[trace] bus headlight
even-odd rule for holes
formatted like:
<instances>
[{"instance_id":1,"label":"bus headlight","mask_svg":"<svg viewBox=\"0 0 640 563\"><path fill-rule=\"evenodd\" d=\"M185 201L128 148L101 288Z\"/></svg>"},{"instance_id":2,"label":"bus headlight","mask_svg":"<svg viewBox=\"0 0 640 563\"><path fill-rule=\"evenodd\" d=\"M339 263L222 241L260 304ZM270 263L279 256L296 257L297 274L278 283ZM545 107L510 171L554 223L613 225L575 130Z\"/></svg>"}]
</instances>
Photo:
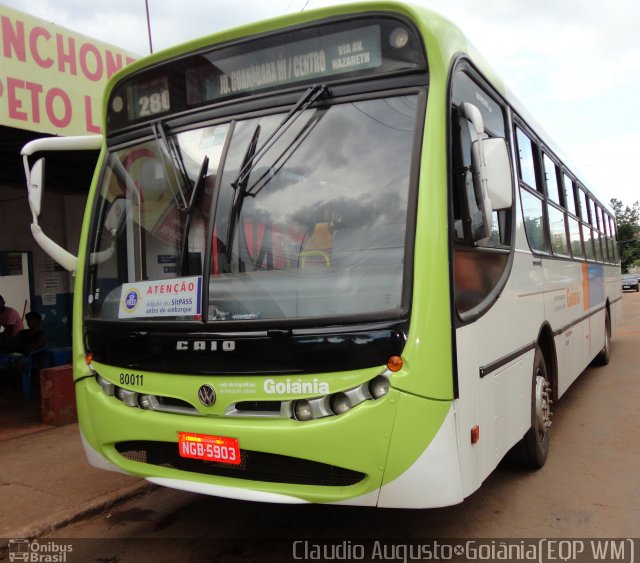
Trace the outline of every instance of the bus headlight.
<instances>
[{"instance_id":1,"label":"bus headlight","mask_svg":"<svg viewBox=\"0 0 640 563\"><path fill-rule=\"evenodd\" d=\"M138 394L137 392L117 387L115 393L116 397L126 405L131 407L138 406Z\"/></svg>"},{"instance_id":2,"label":"bus headlight","mask_svg":"<svg viewBox=\"0 0 640 563\"><path fill-rule=\"evenodd\" d=\"M307 421L313 419L313 413L312 408L310 404L307 400L302 399L295 402L293 410L295 416L297 420L303 421Z\"/></svg>"},{"instance_id":3,"label":"bus headlight","mask_svg":"<svg viewBox=\"0 0 640 563\"><path fill-rule=\"evenodd\" d=\"M115 393L115 385L106 379L99 375L97 375L97 380L103 391L106 395L113 396Z\"/></svg>"},{"instance_id":4,"label":"bus headlight","mask_svg":"<svg viewBox=\"0 0 640 563\"><path fill-rule=\"evenodd\" d=\"M226 416L250 416L290 418L302 422L345 414L365 402L372 402L387 396L391 390L390 378L393 370L387 369L370 380L365 381L356 386L329 394L320 396L278 401L279 408L267 411L263 409L247 409L245 402L233 403L227 407ZM399 356L395 356L390 359L389 364L398 369L402 367L402 360ZM138 399L141 408L148 408L142 404L147 398L142 394ZM156 399L153 395L149 397L152 401ZM251 414L255 411L260 414Z\"/></svg>"},{"instance_id":5,"label":"bus headlight","mask_svg":"<svg viewBox=\"0 0 640 563\"><path fill-rule=\"evenodd\" d=\"M153 404L152 397L148 395L140 395L138 398L138 404L140 408L148 410L153 408Z\"/></svg>"},{"instance_id":6,"label":"bus headlight","mask_svg":"<svg viewBox=\"0 0 640 563\"><path fill-rule=\"evenodd\" d=\"M379 375L369 382L369 391L371 395L374 399L378 399L384 396L388 393L390 384L388 379L381 375Z\"/></svg>"},{"instance_id":7,"label":"bus headlight","mask_svg":"<svg viewBox=\"0 0 640 563\"><path fill-rule=\"evenodd\" d=\"M336 394L331 397L330 404L332 411L337 415L343 414L350 410L352 406L349 398L346 394L341 392Z\"/></svg>"}]
</instances>

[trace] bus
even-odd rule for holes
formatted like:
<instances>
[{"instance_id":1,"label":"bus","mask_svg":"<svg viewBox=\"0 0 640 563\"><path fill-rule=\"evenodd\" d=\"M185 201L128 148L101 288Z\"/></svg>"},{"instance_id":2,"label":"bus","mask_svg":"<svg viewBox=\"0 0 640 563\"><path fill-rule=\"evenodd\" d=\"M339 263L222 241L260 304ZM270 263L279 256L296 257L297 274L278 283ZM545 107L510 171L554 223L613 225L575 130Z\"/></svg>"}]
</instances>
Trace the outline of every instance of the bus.
<instances>
[{"instance_id":1,"label":"bus","mask_svg":"<svg viewBox=\"0 0 640 563\"><path fill-rule=\"evenodd\" d=\"M112 78L104 94L103 136L37 140L23 149L36 239L75 275L73 326L73 368L81 436L88 459L96 467L125 472L164 486L223 497L268 502L426 508L457 504L476 490L507 453L529 468L540 468L548 458L552 405L591 362L608 363L611 335L622 311L615 219L455 26L427 9L391 2L370 2L305 11L221 32L138 60ZM37 153L58 150L100 150L76 257L60 247L37 225L45 166Z\"/></svg>"}]
</instances>

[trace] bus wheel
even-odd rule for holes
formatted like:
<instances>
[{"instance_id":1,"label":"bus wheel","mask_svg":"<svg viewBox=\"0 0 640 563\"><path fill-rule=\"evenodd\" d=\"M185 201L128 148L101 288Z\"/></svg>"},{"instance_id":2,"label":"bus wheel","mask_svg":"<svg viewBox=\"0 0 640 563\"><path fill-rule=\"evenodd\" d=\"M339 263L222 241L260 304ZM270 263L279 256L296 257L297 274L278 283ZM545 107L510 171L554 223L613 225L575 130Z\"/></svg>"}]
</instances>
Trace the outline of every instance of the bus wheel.
<instances>
[{"instance_id":1,"label":"bus wheel","mask_svg":"<svg viewBox=\"0 0 640 563\"><path fill-rule=\"evenodd\" d=\"M610 360L611 332L611 326L609 312L610 311L606 310L605 321L605 340L604 345L602 349L595 358L593 362L597 365L602 366L608 365Z\"/></svg>"},{"instance_id":2,"label":"bus wheel","mask_svg":"<svg viewBox=\"0 0 640 563\"><path fill-rule=\"evenodd\" d=\"M531 426L518 445L517 454L518 460L522 466L535 469L541 468L546 462L549 451L549 430L552 413L550 409L552 403L551 396L551 388L545 359L541 349L536 345L533 367L531 417Z\"/></svg>"}]
</instances>

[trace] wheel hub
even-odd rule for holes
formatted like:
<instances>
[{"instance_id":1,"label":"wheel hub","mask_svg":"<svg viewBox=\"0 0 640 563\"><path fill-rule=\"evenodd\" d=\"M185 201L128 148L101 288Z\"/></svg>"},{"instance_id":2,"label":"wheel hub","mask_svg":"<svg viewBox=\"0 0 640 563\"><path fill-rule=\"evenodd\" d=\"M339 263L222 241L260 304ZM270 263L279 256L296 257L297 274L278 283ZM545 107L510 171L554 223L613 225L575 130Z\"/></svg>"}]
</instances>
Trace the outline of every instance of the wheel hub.
<instances>
[{"instance_id":1,"label":"wheel hub","mask_svg":"<svg viewBox=\"0 0 640 563\"><path fill-rule=\"evenodd\" d=\"M550 409L552 403L551 396L551 386L544 376L539 373L536 377L536 428L539 435L544 437L552 423L551 418L553 414Z\"/></svg>"}]
</instances>

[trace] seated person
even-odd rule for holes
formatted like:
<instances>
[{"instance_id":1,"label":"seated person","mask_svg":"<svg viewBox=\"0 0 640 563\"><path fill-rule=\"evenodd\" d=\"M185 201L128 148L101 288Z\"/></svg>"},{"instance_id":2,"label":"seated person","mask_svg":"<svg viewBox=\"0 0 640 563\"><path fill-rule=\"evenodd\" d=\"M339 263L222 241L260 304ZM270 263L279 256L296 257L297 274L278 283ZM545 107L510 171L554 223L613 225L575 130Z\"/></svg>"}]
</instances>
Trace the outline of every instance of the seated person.
<instances>
[{"instance_id":1,"label":"seated person","mask_svg":"<svg viewBox=\"0 0 640 563\"><path fill-rule=\"evenodd\" d=\"M47 338L46 333L41 329L42 319L40 314L34 311L30 311L25 317L29 328L20 331L14 336L6 341L8 351L0 355L0 369L5 368L21 370L25 364L25 356L31 352L42 348L45 346Z\"/></svg>"},{"instance_id":2,"label":"seated person","mask_svg":"<svg viewBox=\"0 0 640 563\"><path fill-rule=\"evenodd\" d=\"M25 354L37 349L45 347L47 337L41 327L42 323L42 318L40 314L34 311L32 311L26 314L25 319L29 328L22 330L16 334L12 341L11 347L13 352L17 352Z\"/></svg>"},{"instance_id":3,"label":"seated person","mask_svg":"<svg viewBox=\"0 0 640 563\"><path fill-rule=\"evenodd\" d=\"M6 351L8 344L13 336L23 329L23 323L19 314L15 309L6 306L4 298L0 294L0 325L3 329L0 335L0 350Z\"/></svg>"}]
</instances>

